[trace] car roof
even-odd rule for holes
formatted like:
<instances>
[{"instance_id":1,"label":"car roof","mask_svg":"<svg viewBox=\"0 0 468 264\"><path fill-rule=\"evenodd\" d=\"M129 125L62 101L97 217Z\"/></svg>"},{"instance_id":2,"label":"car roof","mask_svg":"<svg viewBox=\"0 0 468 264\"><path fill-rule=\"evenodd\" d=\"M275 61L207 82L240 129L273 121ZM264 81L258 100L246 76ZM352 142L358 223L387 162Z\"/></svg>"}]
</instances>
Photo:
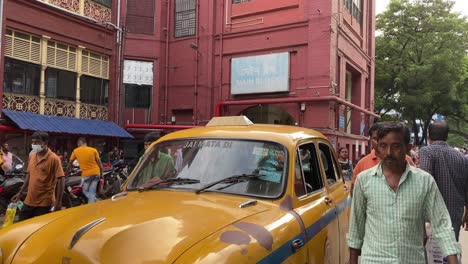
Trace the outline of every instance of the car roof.
<instances>
[{"instance_id":1,"label":"car roof","mask_svg":"<svg viewBox=\"0 0 468 264\"><path fill-rule=\"evenodd\" d=\"M286 145L294 144L303 139L317 138L324 139L328 139L322 134L314 130L296 126L277 125L257 124L250 125L233 125L211 126L201 127L178 131L169 134L160 139L161 141L184 138L227 138L240 139L265 140L277 142Z\"/></svg>"}]
</instances>

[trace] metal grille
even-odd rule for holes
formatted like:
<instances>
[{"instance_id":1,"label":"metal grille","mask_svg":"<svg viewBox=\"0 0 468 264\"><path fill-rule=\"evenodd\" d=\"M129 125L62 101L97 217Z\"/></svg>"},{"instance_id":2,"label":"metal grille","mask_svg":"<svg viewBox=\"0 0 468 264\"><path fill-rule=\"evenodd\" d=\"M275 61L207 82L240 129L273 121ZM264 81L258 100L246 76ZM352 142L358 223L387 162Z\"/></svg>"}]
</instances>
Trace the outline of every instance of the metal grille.
<instances>
[{"instance_id":1,"label":"metal grille","mask_svg":"<svg viewBox=\"0 0 468 264\"><path fill-rule=\"evenodd\" d=\"M195 34L196 26L196 0L175 0L175 37L181 37L192 36Z\"/></svg>"},{"instance_id":2,"label":"metal grille","mask_svg":"<svg viewBox=\"0 0 468 264\"><path fill-rule=\"evenodd\" d=\"M242 3L249 2L252 0L232 0L232 4L239 4Z\"/></svg>"},{"instance_id":3,"label":"metal grille","mask_svg":"<svg viewBox=\"0 0 468 264\"><path fill-rule=\"evenodd\" d=\"M92 0L95 2L107 7L111 8L112 6L112 0Z\"/></svg>"}]
</instances>

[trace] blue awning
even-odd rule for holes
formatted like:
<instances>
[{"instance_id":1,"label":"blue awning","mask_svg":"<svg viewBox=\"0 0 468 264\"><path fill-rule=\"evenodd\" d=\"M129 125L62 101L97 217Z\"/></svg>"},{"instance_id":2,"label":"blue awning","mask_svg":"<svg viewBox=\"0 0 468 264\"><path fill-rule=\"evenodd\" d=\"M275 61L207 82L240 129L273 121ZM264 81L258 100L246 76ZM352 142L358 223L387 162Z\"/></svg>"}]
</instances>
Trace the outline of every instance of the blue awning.
<instances>
[{"instance_id":1,"label":"blue awning","mask_svg":"<svg viewBox=\"0 0 468 264\"><path fill-rule=\"evenodd\" d=\"M8 110L2 110L3 114L16 124L19 128L24 130L41 131L56 133L61 133L98 136L109 137L134 138L134 137L121 127L112 122L98 120L71 118L72 117L53 116L30 113L31 112L24 112Z\"/></svg>"}]
</instances>

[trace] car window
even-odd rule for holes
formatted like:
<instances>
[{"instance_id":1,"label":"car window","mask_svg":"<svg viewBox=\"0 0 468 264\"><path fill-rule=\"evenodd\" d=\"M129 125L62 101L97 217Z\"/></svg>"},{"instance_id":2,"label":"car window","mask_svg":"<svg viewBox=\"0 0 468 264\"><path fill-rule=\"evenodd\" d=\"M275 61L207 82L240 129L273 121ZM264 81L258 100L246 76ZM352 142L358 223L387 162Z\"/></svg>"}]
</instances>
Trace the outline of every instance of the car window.
<instances>
[{"instance_id":1,"label":"car window","mask_svg":"<svg viewBox=\"0 0 468 264\"><path fill-rule=\"evenodd\" d=\"M296 165L295 190L297 196L302 196L306 194L314 192L323 188L323 184L321 174L319 168L318 157L317 159L315 144L309 143L300 146L297 151L296 161Z\"/></svg>"},{"instance_id":2,"label":"car window","mask_svg":"<svg viewBox=\"0 0 468 264\"><path fill-rule=\"evenodd\" d=\"M198 179L201 183L184 185L173 184L167 188L198 189L207 184L233 176L257 174L262 176L244 181L217 184L206 191L212 191L254 196L277 197L282 193L287 167L287 152L284 146L273 142L248 140L206 139L191 139L167 141L157 144L145 155L129 185L129 189L133 189L156 177L163 179L178 178Z\"/></svg>"},{"instance_id":3,"label":"car window","mask_svg":"<svg viewBox=\"0 0 468 264\"><path fill-rule=\"evenodd\" d=\"M321 160L324 170L327 181L329 185L332 185L338 181L339 177L337 173L337 165L333 155L332 150L328 145L323 143L319 143L320 156Z\"/></svg>"}]
</instances>

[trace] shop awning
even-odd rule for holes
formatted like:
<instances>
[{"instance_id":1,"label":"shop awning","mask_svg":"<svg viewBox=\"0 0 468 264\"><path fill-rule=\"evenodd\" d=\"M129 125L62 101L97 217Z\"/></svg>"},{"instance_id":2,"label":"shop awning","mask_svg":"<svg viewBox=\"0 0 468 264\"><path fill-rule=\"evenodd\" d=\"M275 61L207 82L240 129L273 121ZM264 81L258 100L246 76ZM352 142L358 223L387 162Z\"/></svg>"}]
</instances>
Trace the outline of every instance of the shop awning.
<instances>
[{"instance_id":1,"label":"shop awning","mask_svg":"<svg viewBox=\"0 0 468 264\"><path fill-rule=\"evenodd\" d=\"M2 110L3 114L20 128L24 130L43 131L53 133L59 133L83 135L96 136L111 137L132 138L134 137L121 127L112 122L98 120L71 118L72 117L53 116L36 114L28 112L24 112L8 110Z\"/></svg>"}]
</instances>

